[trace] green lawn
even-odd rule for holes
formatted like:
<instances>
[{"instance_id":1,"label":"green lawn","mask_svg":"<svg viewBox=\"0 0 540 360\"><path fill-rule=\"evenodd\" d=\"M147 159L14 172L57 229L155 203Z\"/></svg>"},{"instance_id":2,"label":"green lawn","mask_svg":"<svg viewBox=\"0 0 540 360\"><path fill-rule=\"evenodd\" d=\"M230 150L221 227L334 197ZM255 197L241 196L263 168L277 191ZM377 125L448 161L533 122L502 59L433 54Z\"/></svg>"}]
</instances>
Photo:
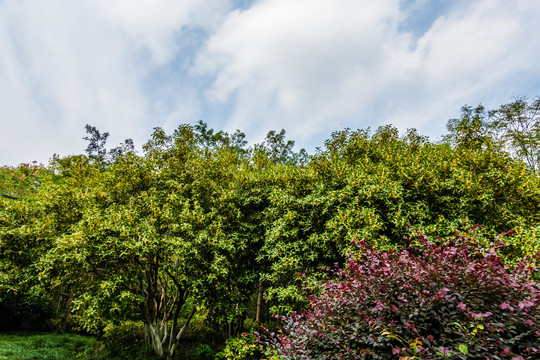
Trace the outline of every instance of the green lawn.
<instances>
[{"instance_id":1,"label":"green lawn","mask_svg":"<svg viewBox=\"0 0 540 360\"><path fill-rule=\"evenodd\" d=\"M98 359L102 358L100 344L95 338L74 334L29 333L9 333L5 334L0 334L0 360L56 360L79 359L83 360Z\"/></svg>"}]
</instances>

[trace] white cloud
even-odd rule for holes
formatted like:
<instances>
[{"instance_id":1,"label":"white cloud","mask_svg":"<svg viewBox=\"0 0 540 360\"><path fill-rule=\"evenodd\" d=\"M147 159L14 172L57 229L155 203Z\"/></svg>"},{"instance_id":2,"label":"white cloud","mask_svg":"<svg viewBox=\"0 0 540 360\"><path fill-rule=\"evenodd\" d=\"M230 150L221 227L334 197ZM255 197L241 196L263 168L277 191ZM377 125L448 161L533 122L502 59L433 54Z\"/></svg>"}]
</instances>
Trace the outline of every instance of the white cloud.
<instances>
[{"instance_id":1,"label":"white cloud","mask_svg":"<svg viewBox=\"0 0 540 360\"><path fill-rule=\"evenodd\" d=\"M110 144L114 145L129 136L139 145L147 140L154 126L161 126L170 131L179 124L204 119L218 129L246 131L251 140L261 140L268 130L286 128L290 137L303 146L314 147L313 141L344 127L371 127L390 122L401 128L418 127L421 133L440 135L448 118L456 115L465 103L497 106L515 95L537 95L525 91L538 91L540 43L536 33L540 17L540 3L536 0L459 0L436 2L424 0L173 0L0 0L0 111L2 115L0 137L0 164L14 164L35 159L45 161L54 153L65 155L84 151L84 125L88 123L111 133Z\"/></svg>"},{"instance_id":2,"label":"white cloud","mask_svg":"<svg viewBox=\"0 0 540 360\"><path fill-rule=\"evenodd\" d=\"M122 29L137 46L148 49L152 55L152 60L161 65L165 64L173 60L180 44L177 38L182 36L182 31L187 27L193 26L209 31L213 30L221 21L231 6L231 0L184 0L180 1L174 0L98 0L94 2L104 18Z\"/></svg>"},{"instance_id":3,"label":"white cloud","mask_svg":"<svg viewBox=\"0 0 540 360\"><path fill-rule=\"evenodd\" d=\"M119 38L108 33L107 24L96 20L96 15L92 8L81 3L53 1L49 2L32 1L26 2L7 1L2 3L0 32L4 39L1 58L12 66L1 68L2 76L9 78L9 82L3 84L2 89L21 100L16 106L2 101L2 109L11 108L11 112L17 114L15 122L12 118L4 120L12 133L25 138L25 143L8 141L4 143L16 152L8 160L26 161L36 158L44 162L53 154L35 148L39 146L68 154L74 149L81 148L84 123L94 124L101 128L124 129L132 125L136 127L142 119L145 104L137 85L137 79L133 70L120 61L128 50ZM31 149L35 157L27 157ZM27 107L34 108L34 112L28 112ZM18 131L19 127L27 130L22 133ZM21 84L14 88L9 88L14 84Z\"/></svg>"},{"instance_id":4,"label":"white cloud","mask_svg":"<svg viewBox=\"0 0 540 360\"><path fill-rule=\"evenodd\" d=\"M455 109L466 103L498 95L500 103L508 101L509 91L519 91L523 74L540 75L534 63L540 53L536 31L540 18L539 1L524 1L483 0L458 2L445 16L441 16L417 42L411 34L399 29L409 14L399 1L319 0L262 0L246 11L231 13L220 29L210 38L204 51L200 53L193 69L194 73L213 74L216 78L207 94L216 101L235 101L235 107L229 127L265 132L269 129L283 127L291 130L292 138L300 139L348 125L364 127L390 121L402 129L415 126L435 134L441 134L447 119Z\"/></svg>"},{"instance_id":5,"label":"white cloud","mask_svg":"<svg viewBox=\"0 0 540 360\"><path fill-rule=\"evenodd\" d=\"M169 93L166 108L161 108L146 87L156 69L169 66L183 43L184 30L193 28L209 32L226 13L228 1L149 1L67 1L5 0L0 3L0 109L3 115L0 151L0 163L14 164L35 159L44 162L55 152L65 155L84 151L84 125L88 123L111 133L110 145L114 145L127 137L132 137L139 145L147 139L152 127L162 125L170 115L185 108L197 109L196 98L190 97L196 103L188 104ZM14 140L23 137L24 141Z\"/></svg>"},{"instance_id":6,"label":"white cloud","mask_svg":"<svg viewBox=\"0 0 540 360\"><path fill-rule=\"evenodd\" d=\"M295 121L299 128L305 128L305 121L322 121L327 117L339 116L343 106L350 107L350 102L344 99L359 96L358 100L369 103L370 91L355 95L347 93L351 78L363 79L367 83L376 84L372 77L385 55L385 49L380 45L390 33L394 32L401 15L398 10L396 1L361 2L357 1L285 1L262 1L246 11L231 13L221 29L209 40L206 51L200 55L196 64L195 72L216 72L216 80L209 94L218 101L229 101L233 96L237 102L234 126L242 128L251 125L248 121L267 118L276 120L282 112L288 115L279 126L290 125L290 117L296 117Z\"/></svg>"}]
</instances>

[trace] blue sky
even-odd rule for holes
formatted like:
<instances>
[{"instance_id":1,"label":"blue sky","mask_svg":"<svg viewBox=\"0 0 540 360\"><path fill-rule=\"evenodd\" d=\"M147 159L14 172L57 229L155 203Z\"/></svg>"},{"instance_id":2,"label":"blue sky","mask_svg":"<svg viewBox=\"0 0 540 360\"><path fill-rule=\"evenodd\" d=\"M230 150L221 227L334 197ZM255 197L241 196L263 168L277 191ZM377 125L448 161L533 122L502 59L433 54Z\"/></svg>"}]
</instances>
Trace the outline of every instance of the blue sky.
<instances>
[{"instance_id":1,"label":"blue sky","mask_svg":"<svg viewBox=\"0 0 540 360\"><path fill-rule=\"evenodd\" d=\"M251 143L261 141L269 130L287 129L288 138L296 141L297 146L312 151L334 131L346 128L373 128L390 122L402 131L414 127L434 140L444 134L447 119L458 116L461 105L482 103L490 109L509 102L516 96L540 96L540 36L540 1L536 0L253 0L0 0L0 165L14 165L35 160L46 164L53 154L68 155L84 152L84 124L90 124L111 134L109 145L113 147L126 138L133 138L138 148L148 139L154 127L161 127L171 133L178 125L203 120L213 128L232 132L237 129L244 131Z\"/></svg>"}]
</instances>

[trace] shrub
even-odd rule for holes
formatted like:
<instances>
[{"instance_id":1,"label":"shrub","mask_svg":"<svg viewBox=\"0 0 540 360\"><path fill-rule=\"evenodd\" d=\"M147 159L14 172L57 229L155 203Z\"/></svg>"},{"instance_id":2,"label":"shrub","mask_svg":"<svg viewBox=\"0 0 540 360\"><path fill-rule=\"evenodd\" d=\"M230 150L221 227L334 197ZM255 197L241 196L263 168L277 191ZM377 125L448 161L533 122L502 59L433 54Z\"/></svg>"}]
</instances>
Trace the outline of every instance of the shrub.
<instances>
[{"instance_id":1,"label":"shrub","mask_svg":"<svg viewBox=\"0 0 540 360\"><path fill-rule=\"evenodd\" d=\"M361 254L350 258L345 268L335 270L336 279L322 284L320 296L310 296L308 310L285 317L279 317L283 322L283 328L276 334L266 330L257 335L261 343L268 348L267 355L283 359L427 359L441 358L464 359L522 359L540 355L540 295L539 284L530 279L537 267L534 262L524 260L511 268L505 265L496 252L501 245L493 245L486 250L469 238L460 237L441 244L434 244L420 234L418 240L397 251L379 251L363 242L357 243Z\"/></svg>"},{"instance_id":2,"label":"shrub","mask_svg":"<svg viewBox=\"0 0 540 360\"><path fill-rule=\"evenodd\" d=\"M105 359L156 359L149 350L145 344L144 337L144 324L140 321L125 320L117 323L110 323L105 326L101 339L101 351Z\"/></svg>"},{"instance_id":3,"label":"shrub","mask_svg":"<svg viewBox=\"0 0 540 360\"><path fill-rule=\"evenodd\" d=\"M119 323L118 324L110 323L103 329L103 338L106 342L118 345L128 345L132 344L136 342L142 342L144 338L144 324L140 321L133 321L127 320Z\"/></svg>"},{"instance_id":4,"label":"shrub","mask_svg":"<svg viewBox=\"0 0 540 360\"><path fill-rule=\"evenodd\" d=\"M500 254L503 259L511 261L516 261L526 256L531 256L536 253L540 252L540 226L530 226L526 227L520 227L516 228L516 233L506 240L505 246L501 250Z\"/></svg>"},{"instance_id":5,"label":"shrub","mask_svg":"<svg viewBox=\"0 0 540 360\"><path fill-rule=\"evenodd\" d=\"M220 352L216 358L224 360L251 360L260 358L260 345L256 341L256 340L253 336L247 334L237 337L232 337L226 340L225 348Z\"/></svg>"},{"instance_id":6,"label":"shrub","mask_svg":"<svg viewBox=\"0 0 540 360\"><path fill-rule=\"evenodd\" d=\"M0 294L0 330L33 330L44 329L48 327L47 321L53 316L53 309L48 298L39 294L23 293L3 291Z\"/></svg>"},{"instance_id":7,"label":"shrub","mask_svg":"<svg viewBox=\"0 0 540 360\"><path fill-rule=\"evenodd\" d=\"M216 357L216 353L209 344L198 344L197 346L191 349L185 351L177 356L181 360L212 360Z\"/></svg>"}]
</instances>

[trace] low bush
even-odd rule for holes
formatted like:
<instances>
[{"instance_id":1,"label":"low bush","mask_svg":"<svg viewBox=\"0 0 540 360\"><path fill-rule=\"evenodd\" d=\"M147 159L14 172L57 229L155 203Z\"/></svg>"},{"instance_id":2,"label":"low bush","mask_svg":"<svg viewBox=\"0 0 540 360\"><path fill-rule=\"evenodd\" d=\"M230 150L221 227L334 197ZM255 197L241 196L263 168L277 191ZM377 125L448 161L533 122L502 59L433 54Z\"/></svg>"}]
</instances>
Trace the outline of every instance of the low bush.
<instances>
[{"instance_id":1,"label":"low bush","mask_svg":"<svg viewBox=\"0 0 540 360\"><path fill-rule=\"evenodd\" d=\"M216 351L208 344L202 343L190 348L182 348L178 352L176 359L181 360L214 360L216 355Z\"/></svg>"},{"instance_id":2,"label":"low bush","mask_svg":"<svg viewBox=\"0 0 540 360\"><path fill-rule=\"evenodd\" d=\"M142 342L144 339L144 324L140 321L131 321L127 320L129 321L124 321L117 324L109 323L103 330L103 340L109 343L119 345L128 345L132 344L136 342Z\"/></svg>"},{"instance_id":3,"label":"low bush","mask_svg":"<svg viewBox=\"0 0 540 360\"><path fill-rule=\"evenodd\" d=\"M260 347L256 340L253 336L246 334L238 337L232 337L227 340L224 348L221 352L217 354L216 359L223 360L250 360L259 359L261 354Z\"/></svg>"},{"instance_id":4,"label":"low bush","mask_svg":"<svg viewBox=\"0 0 540 360\"><path fill-rule=\"evenodd\" d=\"M532 359L540 355L540 296L539 283L532 280L538 259L526 259L513 266L505 265L497 253L501 244L484 249L470 238L460 237L436 245L421 235L418 240L411 241L409 247L394 251L377 250L363 242L357 243L359 254L350 258L345 268L334 270L335 279L321 285L321 294L309 298L310 306L306 311L280 318L284 327L277 333L263 331L257 335L260 343L267 348L266 356L284 359L469 359Z\"/></svg>"},{"instance_id":5,"label":"low bush","mask_svg":"<svg viewBox=\"0 0 540 360\"><path fill-rule=\"evenodd\" d=\"M49 326L48 321L53 315L53 309L48 298L37 294L2 291L0 294L0 331L13 330L41 330L45 329Z\"/></svg>"}]
</instances>

